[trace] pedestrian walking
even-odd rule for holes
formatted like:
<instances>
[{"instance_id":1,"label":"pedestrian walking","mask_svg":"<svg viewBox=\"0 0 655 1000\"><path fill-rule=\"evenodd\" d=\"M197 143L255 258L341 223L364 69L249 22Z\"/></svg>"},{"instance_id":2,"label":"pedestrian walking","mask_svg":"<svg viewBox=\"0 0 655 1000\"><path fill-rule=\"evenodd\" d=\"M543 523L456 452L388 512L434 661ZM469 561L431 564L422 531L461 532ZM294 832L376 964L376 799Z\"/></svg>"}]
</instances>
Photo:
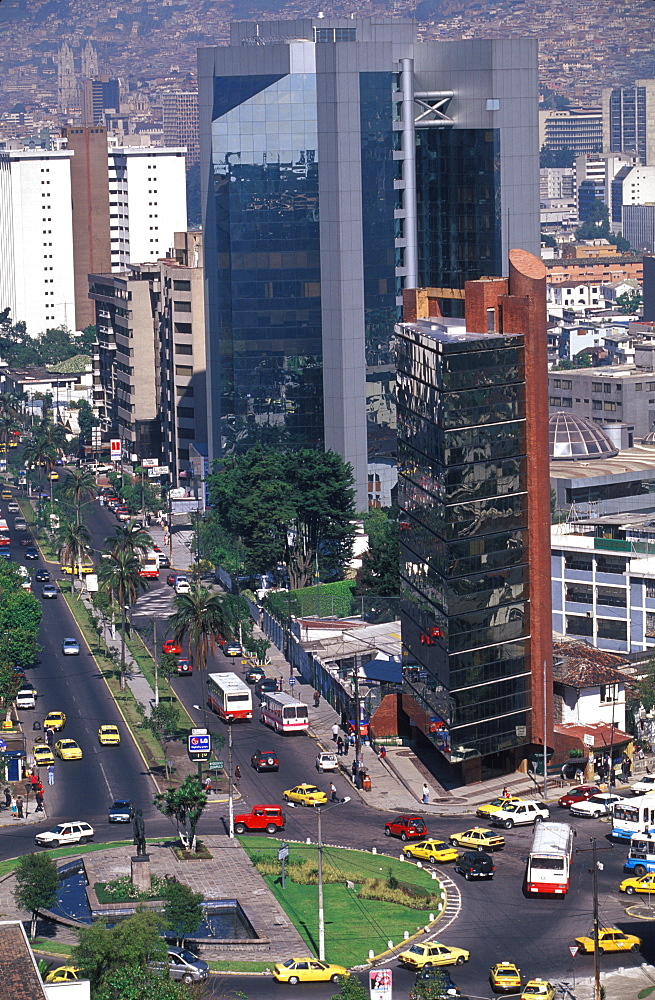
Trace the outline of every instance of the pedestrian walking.
<instances>
[{"instance_id":1,"label":"pedestrian walking","mask_svg":"<svg viewBox=\"0 0 655 1000\"><path fill-rule=\"evenodd\" d=\"M510 794L508 789L505 785L502 792L502 798L506 799L510 797Z\"/></svg>"},{"instance_id":2,"label":"pedestrian walking","mask_svg":"<svg viewBox=\"0 0 655 1000\"><path fill-rule=\"evenodd\" d=\"M18 813L18 818L24 818L23 807L23 796L19 795L16 800L17 811Z\"/></svg>"},{"instance_id":3,"label":"pedestrian walking","mask_svg":"<svg viewBox=\"0 0 655 1000\"><path fill-rule=\"evenodd\" d=\"M339 727L337 723L335 723L332 727L332 741L336 743L339 735Z\"/></svg>"},{"instance_id":4,"label":"pedestrian walking","mask_svg":"<svg viewBox=\"0 0 655 1000\"><path fill-rule=\"evenodd\" d=\"M425 805L429 804L429 789L426 783L424 782L422 792L422 803Z\"/></svg>"},{"instance_id":5,"label":"pedestrian walking","mask_svg":"<svg viewBox=\"0 0 655 1000\"><path fill-rule=\"evenodd\" d=\"M355 746L356 740L355 731L351 732L349 736L349 740L350 746L354 748Z\"/></svg>"},{"instance_id":6,"label":"pedestrian walking","mask_svg":"<svg viewBox=\"0 0 655 1000\"><path fill-rule=\"evenodd\" d=\"M55 771L54 764L50 764L47 769L48 773L48 785L54 785L55 779Z\"/></svg>"},{"instance_id":7,"label":"pedestrian walking","mask_svg":"<svg viewBox=\"0 0 655 1000\"><path fill-rule=\"evenodd\" d=\"M381 760L385 760L387 755L386 747L383 745L379 748L378 757Z\"/></svg>"},{"instance_id":8,"label":"pedestrian walking","mask_svg":"<svg viewBox=\"0 0 655 1000\"><path fill-rule=\"evenodd\" d=\"M13 795L11 797L10 809L11 808L12 819L18 819L18 809L17 802Z\"/></svg>"},{"instance_id":9,"label":"pedestrian walking","mask_svg":"<svg viewBox=\"0 0 655 1000\"><path fill-rule=\"evenodd\" d=\"M36 791L36 802L37 804L35 812L44 812L43 803L44 805L44 797L42 791Z\"/></svg>"},{"instance_id":10,"label":"pedestrian walking","mask_svg":"<svg viewBox=\"0 0 655 1000\"><path fill-rule=\"evenodd\" d=\"M37 786L39 782L38 776L34 771L30 776L30 783L32 792L35 792Z\"/></svg>"},{"instance_id":11,"label":"pedestrian walking","mask_svg":"<svg viewBox=\"0 0 655 1000\"><path fill-rule=\"evenodd\" d=\"M313 694L314 703L314 707L318 709L320 702L320 694L316 689Z\"/></svg>"},{"instance_id":12,"label":"pedestrian walking","mask_svg":"<svg viewBox=\"0 0 655 1000\"><path fill-rule=\"evenodd\" d=\"M5 801L5 808L11 808L12 796L11 789L7 786L4 791Z\"/></svg>"},{"instance_id":13,"label":"pedestrian walking","mask_svg":"<svg viewBox=\"0 0 655 1000\"><path fill-rule=\"evenodd\" d=\"M334 802L338 801L337 798L337 792L336 785L331 780L330 785L331 801Z\"/></svg>"},{"instance_id":14,"label":"pedestrian walking","mask_svg":"<svg viewBox=\"0 0 655 1000\"><path fill-rule=\"evenodd\" d=\"M341 736L340 735L337 739L337 751L338 755L342 755L343 753L344 742Z\"/></svg>"},{"instance_id":15,"label":"pedestrian walking","mask_svg":"<svg viewBox=\"0 0 655 1000\"><path fill-rule=\"evenodd\" d=\"M212 791L212 784L211 777L208 776L204 781L204 790L207 795L210 795Z\"/></svg>"},{"instance_id":16,"label":"pedestrian walking","mask_svg":"<svg viewBox=\"0 0 655 1000\"><path fill-rule=\"evenodd\" d=\"M237 787L241 779L241 773L239 765L237 765L234 772L234 779Z\"/></svg>"}]
</instances>

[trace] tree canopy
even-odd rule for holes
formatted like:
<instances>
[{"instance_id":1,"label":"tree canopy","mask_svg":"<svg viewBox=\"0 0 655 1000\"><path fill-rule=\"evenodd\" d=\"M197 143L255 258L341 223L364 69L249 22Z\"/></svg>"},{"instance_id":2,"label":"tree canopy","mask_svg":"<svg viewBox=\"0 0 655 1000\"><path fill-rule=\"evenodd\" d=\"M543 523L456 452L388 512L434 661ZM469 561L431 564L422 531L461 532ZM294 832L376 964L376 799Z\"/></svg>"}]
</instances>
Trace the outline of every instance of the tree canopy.
<instances>
[{"instance_id":1,"label":"tree canopy","mask_svg":"<svg viewBox=\"0 0 655 1000\"><path fill-rule=\"evenodd\" d=\"M121 969L144 970L151 961L166 961L167 945L160 932L167 925L163 913L141 908L134 914L121 920L112 928L108 928L99 921L80 929L77 946L73 949L72 962L81 969L84 976L90 980L92 992L101 988L109 991ZM124 1000L123 995L109 992L105 996L112 998L119 996ZM135 998L141 998L137 992Z\"/></svg>"},{"instance_id":2,"label":"tree canopy","mask_svg":"<svg viewBox=\"0 0 655 1000\"><path fill-rule=\"evenodd\" d=\"M156 807L166 816L175 821L180 839L186 850L195 849L195 838L197 825L207 802L207 797L198 778L189 774L178 788L169 788L166 792L157 794L154 800Z\"/></svg>"},{"instance_id":3,"label":"tree canopy","mask_svg":"<svg viewBox=\"0 0 655 1000\"><path fill-rule=\"evenodd\" d=\"M280 451L257 446L244 454L227 458L219 470L209 477L210 497L215 509L212 518L226 534L243 546L244 570L253 574L274 571L280 562L286 567L291 589L306 586L315 575L317 566L321 577L340 577L351 555L354 530L352 522L355 514L352 470L337 453L310 450Z\"/></svg>"},{"instance_id":4,"label":"tree canopy","mask_svg":"<svg viewBox=\"0 0 655 1000\"><path fill-rule=\"evenodd\" d=\"M110 981L105 980L99 990L94 991L94 1000L190 1000L193 995L186 986L163 976L157 971L132 967L127 967L113 970Z\"/></svg>"},{"instance_id":5,"label":"tree canopy","mask_svg":"<svg viewBox=\"0 0 655 1000\"><path fill-rule=\"evenodd\" d=\"M369 541L369 546L362 558L362 565L357 575L356 595L395 597L400 595L399 550L399 528L396 510L373 509L365 515L364 525Z\"/></svg>"},{"instance_id":6,"label":"tree canopy","mask_svg":"<svg viewBox=\"0 0 655 1000\"><path fill-rule=\"evenodd\" d=\"M15 872L16 884L14 891L14 895L17 905L31 914L30 938L34 938L36 930L36 923L39 910L50 908L56 901L58 882L57 866L51 855L47 853L31 853L20 858Z\"/></svg>"},{"instance_id":7,"label":"tree canopy","mask_svg":"<svg viewBox=\"0 0 655 1000\"><path fill-rule=\"evenodd\" d=\"M0 314L0 357L11 367L19 367L35 365L49 365L56 364L81 353L89 353L96 338L95 327L87 327L78 338L65 327L50 328L34 336L29 334L23 321L12 322L9 310L4 308Z\"/></svg>"},{"instance_id":8,"label":"tree canopy","mask_svg":"<svg viewBox=\"0 0 655 1000\"><path fill-rule=\"evenodd\" d=\"M197 930L203 918L203 910L201 905L204 897L202 893L195 893L186 885L175 879L171 879L167 883L164 893L165 904L164 913L170 927L176 936L178 945L183 945L185 937Z\"/></svg>"},{"instance_id":9,"label":"tree canopy","mask_svg":"<svg viewBox=\"0 0 655 1000\"><path fill-rule=\"evenodd\" d=\"M618 296L616 301L621 310L624 315L636 314L640 311L643 300L642 293L636 290L627 291Z\"/></svg>"}]
</instances>

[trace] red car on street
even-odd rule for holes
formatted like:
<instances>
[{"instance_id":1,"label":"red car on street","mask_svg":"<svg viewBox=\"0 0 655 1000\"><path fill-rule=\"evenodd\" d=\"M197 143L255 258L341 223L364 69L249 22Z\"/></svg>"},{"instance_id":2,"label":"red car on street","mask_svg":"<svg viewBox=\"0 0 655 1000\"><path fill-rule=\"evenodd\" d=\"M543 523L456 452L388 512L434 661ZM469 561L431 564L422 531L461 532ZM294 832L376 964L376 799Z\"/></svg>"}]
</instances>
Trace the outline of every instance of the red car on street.
<instances>
[{"instance_id":1,"label":"red car on street","mask_svg":"<svg viewBox=\"0 0 655 1000\"><path fill-rule=\"evenodd\" d=\"M427 829L425 823L420 817L413 815L399 815L393 820L386 823L384 832L386 836L396 836L405 841L409 839L419 839L427 836Z\"/></svg>"},{"instance_id":2,"label":"red car on street","mask_svg":"<svg viewBox=\"0 0 655 1000\"><path fill-rule=\"evenodd\" d=\"M587 800L592 796L601 792L600 787L593 785L581 785L571 789L558 799L558 806L568 808L575 803Z\"/></svg>"},{"instance_id":3,"label":"red car on street","mask_svg":"<svg viewBox=\"0 0 655 1000\"><path fill-rule=\"evenodd\" d=\"M168 639L163 643L162 648L162 652L165 654L173 654L178 655L182 653L182 647L179 642L172 639Z\"/></svg>"}]
</instances>

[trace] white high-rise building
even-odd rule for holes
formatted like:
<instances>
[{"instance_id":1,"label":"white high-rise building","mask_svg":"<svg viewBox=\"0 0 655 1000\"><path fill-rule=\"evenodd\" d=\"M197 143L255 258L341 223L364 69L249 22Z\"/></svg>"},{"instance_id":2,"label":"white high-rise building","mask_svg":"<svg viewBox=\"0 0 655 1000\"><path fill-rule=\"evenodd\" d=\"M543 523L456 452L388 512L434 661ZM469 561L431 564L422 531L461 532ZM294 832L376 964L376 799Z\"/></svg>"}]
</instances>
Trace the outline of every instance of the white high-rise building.
<instances>
[{"instance_id":1,"label":"white high-rise building","mask_svg":"<svg viewBox=\"0 0 655 1000\"><path fill-rule=\"evenodd\" d=\"M115 147L109 149L110 228L112 271L123 271L128 263L141 264L151 262L165 256L173 244L175 232L185 231L187 223L185 174L185 148L133 147Z\"/></svg>"},{"instance_id":2,"label":"white high-rise building","mask_svg":"<svg viewBox=\"0 0 655 1000\"><path fill-rule=\"evenodd\" d=\"M11 150L0 154L0 311L9 306L12 321L25 321L28 334L35 337L47 329L63 325L74 331L76 327L75 314L70 160L73 154L69 151Z\"/></svg>"}]
</instances>

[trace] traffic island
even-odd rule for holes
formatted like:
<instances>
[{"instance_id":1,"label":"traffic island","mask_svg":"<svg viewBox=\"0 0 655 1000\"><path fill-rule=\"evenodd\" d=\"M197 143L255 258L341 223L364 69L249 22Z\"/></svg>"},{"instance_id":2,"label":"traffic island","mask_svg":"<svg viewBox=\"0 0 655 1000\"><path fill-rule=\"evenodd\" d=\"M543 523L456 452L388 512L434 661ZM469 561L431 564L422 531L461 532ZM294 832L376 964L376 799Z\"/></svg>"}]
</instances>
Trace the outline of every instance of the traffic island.
<instances>
[{"instance_id":1,"label":"traffic island","mask_svg":"<svg viewBox=\"0 0 655 1000\"><path fill-rule=\"evenodd\" d=\"M421 936L437 922L447 905L445 886L430 871L384 855L323 846L323 872L326 956L329 961L349 967L364 965L374 955L410 945L414 937ZM289 856L285 860L285 884L283 889L281 863L277 859L281 841L244 835L240 840L267 885L303 937L310 953L318 954L318 854L316 846L311 844L289 844Z\"/></svg>"}]
</instances>

